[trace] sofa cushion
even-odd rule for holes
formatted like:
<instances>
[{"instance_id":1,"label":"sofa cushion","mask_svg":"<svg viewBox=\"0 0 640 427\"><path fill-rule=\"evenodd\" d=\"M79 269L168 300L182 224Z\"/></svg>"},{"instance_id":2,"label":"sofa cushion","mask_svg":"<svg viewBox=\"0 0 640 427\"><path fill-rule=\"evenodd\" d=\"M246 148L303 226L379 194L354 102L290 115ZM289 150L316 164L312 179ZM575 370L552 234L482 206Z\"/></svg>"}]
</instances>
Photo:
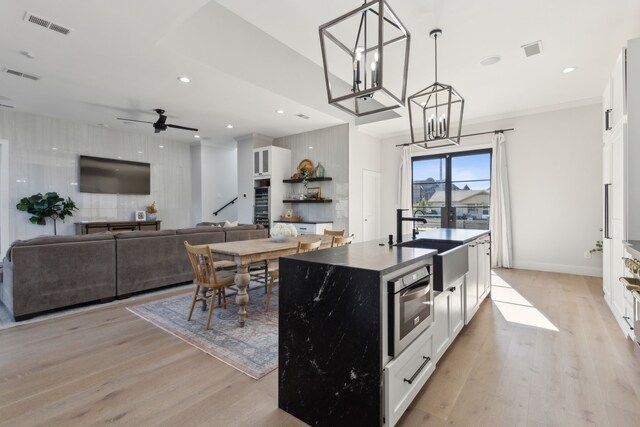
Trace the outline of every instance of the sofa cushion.
<instances>
[{"instance_id":1,"label":"sofa cushion","mask_svg":"<svg viewBox=\"0 0 640 427\"><path fill-rule=\"evenodd\" d=\"M176 234L180 235L183 234L204 233L208 233L217 232L222 233L223 231L224 230L220 227L214 226L195 226L197 227L180 229L176 230Z\"/></svg>"},{"instance_id":2,"label":"sofa cushion","mask_svg":"<svg viewBox=\"0 0 640 427\"><path fill-rule=\"evenodd\" d=\"M113 240L114 237L112 233L107 231L108 232L80 235L66 235L40 236L26 240L17 240L12 243L6 254L6 258L10 261L13 248L17 247L26 246L47 245L51 244L68 243L82 242L106 240Z\"/></svg>"},{"instance_id":3,"label":"sofa cushion","mask_svg":"<svg viewBox=\"0 0 640 427\"><path fill-rule=\"evenodd\" d=\"M217 222L219 223L213 222L201 222L196 224L196 227L223 227L221 226L225 223L223 222Z\"/></svg>"},{"instance_id":4,"label":"sofa cushion","mask_svg":"<svg viewBox=\"0 0 640 427\"><path fill-rule=\"evenodd\" d=\"M145 238L153 237L164 236L176 235L176 230L161 230L159 231L134 231L130 232L118 233L114 235L116 239Z\"/></svg>"},{"instance_id":5,"label":"sofa cushion","mask_svg":"<svg viewBox=\"0 0 640 427\"><path fill-rule=\"evenodd\" d=\"M240 224L236 226L226 227L221 228L225 231L229 231L248 230L254 230L259 228L254 224Z\"/></svg>"}]
</instances>

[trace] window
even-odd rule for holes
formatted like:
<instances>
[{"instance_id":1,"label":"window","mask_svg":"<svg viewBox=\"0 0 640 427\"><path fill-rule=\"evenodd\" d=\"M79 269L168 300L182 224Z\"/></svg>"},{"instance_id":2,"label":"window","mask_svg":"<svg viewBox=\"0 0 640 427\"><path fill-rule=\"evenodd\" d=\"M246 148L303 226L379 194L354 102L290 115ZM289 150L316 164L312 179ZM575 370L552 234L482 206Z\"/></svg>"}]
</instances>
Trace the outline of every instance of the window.
<instances>
[{"instance_id":1,"label":"window","mask_svg":"<svg viewBox=\"0 0 640 427\"><path fill-rule=\"evenodd\" d=\"M442 227L455 228L489 229L489 216L491 177L491 149L418 157L413 158L412 170L413 174L412 199L414 216L425 218L428 223L420 228L438 228Z\"/></svg>"}]
</instances>

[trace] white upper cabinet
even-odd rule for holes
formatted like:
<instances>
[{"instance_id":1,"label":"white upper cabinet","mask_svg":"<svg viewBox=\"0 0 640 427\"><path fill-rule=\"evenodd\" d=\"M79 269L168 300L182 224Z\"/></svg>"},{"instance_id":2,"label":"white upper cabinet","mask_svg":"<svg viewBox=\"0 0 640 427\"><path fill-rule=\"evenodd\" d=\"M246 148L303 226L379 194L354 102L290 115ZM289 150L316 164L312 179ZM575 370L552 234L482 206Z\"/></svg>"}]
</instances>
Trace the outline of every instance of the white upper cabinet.
<instances>
[{"instance_id":1,"label":"white upper cabinet","mask_svg":"<svg viewBox=\"0 0 640 427\"><path fill-rule=\"evenodd\" d=\"M262 147L264 148L253 149L253 155L254 159L253 174L255 178L268 177L271 175L271 147Z\"/></svg>"},{"instance_id":2,"label":"white upper cabinet","mask_svg":"<svg viewBox=\"0 0 640 427\"><path fill-rule=\"evenodd\" d=\"M614 129L619 125L622 119L626 114L626 49L623 48L615 64L611 77L611 109L612 111L610 116L611 122L611 128Z\"/></svg>"}]
</instances>

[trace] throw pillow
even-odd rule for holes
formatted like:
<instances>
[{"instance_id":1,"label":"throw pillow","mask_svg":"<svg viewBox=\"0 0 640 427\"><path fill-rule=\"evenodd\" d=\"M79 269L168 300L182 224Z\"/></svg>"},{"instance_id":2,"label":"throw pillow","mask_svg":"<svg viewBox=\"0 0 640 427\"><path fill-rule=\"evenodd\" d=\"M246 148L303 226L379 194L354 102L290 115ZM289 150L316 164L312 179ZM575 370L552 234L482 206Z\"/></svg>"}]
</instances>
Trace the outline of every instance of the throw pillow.
<instances>
[{"instance_id":1,"label":"throw pillow","mask_svg":"<svg viewBox=\"0 0 640 427\"><path fill-rule=\"evenodd\" d=\"M229 222L228 219L227 221L225 221L224 225L225 229L227 227L234 227L238 226L238 221Z\"/></svg>"}]
</instances>

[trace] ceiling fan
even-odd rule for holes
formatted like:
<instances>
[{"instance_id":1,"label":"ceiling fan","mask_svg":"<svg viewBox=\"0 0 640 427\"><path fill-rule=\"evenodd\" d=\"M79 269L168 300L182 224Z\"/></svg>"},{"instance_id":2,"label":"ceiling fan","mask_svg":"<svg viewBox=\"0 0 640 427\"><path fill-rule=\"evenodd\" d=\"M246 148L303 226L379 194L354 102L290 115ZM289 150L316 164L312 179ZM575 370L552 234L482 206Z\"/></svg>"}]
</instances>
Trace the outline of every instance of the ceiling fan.
<instances>
[{"instance_id":1,"label":"ceiling fan","mask_svg":"<svg viewBox=\"0 0 640 427\"><path fill-rule=\"evenodd\" d=\"M154 111L160 116L156 122L145 121L123 118L118 118L116 119L131 122L136 122L147 123L152 124L155 131L154 133L160 133L161 131L165 131L169 128L173 128L192 131L197 132L199 129L170 124L166 123L167 116L165 114L164 116L165 110L161 109L155 109Z\"/></svg>"}]
</instances>

